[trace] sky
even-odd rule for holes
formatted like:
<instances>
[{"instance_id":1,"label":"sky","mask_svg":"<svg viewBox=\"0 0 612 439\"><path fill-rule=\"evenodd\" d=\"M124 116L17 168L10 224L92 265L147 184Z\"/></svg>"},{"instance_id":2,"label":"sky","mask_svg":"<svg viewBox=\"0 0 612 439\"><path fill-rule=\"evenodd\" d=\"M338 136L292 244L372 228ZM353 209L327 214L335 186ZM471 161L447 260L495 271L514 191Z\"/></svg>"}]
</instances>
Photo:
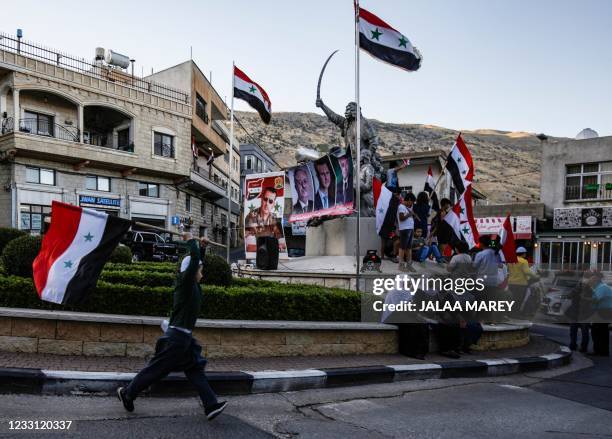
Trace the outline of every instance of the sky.
<instances>
[{"instance_id":1,"label":"sky","mask_svg":"<svg viewBox=\"0 0 612 439\"><path fill-rule=\"evenodd\" d=\"M360 4L406 35L424 56L420 71L411 73L389 66L361 52L361 105L364 116L387 122L429 124L455 129L494 129L573 137L586 126L603 135L612 135L612 0L361 0ZM51 1L20 0L2 3L0 31L11 34L21 27L25 39L81 57L93 58L95 46L108 48L136 59L135 73L158 71L189 59L190 55L208 77L212 71L212 83L222 97L231 98L232 61L269 92L273 111L321 112L315 107L317 79L324 60L335 49L341 50L329 64L322 84L322 99L338 113L355 97L353 0L233 0L162 0ZM247 104L237 101L236 110L248 110Z\"/></svg>"}]
</instances>

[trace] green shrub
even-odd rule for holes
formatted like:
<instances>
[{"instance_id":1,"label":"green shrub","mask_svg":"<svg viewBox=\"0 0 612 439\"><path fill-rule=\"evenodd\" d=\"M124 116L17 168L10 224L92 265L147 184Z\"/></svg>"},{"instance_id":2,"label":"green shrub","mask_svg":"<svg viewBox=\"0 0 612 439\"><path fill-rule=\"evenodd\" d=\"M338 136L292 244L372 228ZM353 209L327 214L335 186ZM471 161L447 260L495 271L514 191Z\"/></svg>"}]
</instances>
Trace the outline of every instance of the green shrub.
<instances>
[{"instance_id":1,"label":"green shrub","mask_svg":"<svg viewBox=\"0 0 612 439\"><path fill-rule=\"evenodd\" d=\"M101 274L99 281L102 281L115 284L121 284L141 286L151 286L172 287L174 283L175 277L175 273L138 271L139 270L131 271L111 271L106 269Z\"/></svg>"},{"instance_id":2,"label":"green shrub","mask_svg":"<svg viewBox=\"0 0 612 439\"><path fill-rule=\"evenodd\" d=\"M131 265L132 261L132 253L129 247L119 244L113 251L109 257L109 261L113 263L120 263L124 264Z\"/></svg>"},{"instance_id":3,"label":"green shrub","mask_svg":"<svg viewBox=\"0 0 612 439\"><path fill-rule=\"evenodd\" d=\"M19 237L23 236L27 234L27 232L17 229L5 227L0 227L0 255L7 244L11 241Z\"/></svg>"},{"instance_id":4,"label":"green shrub","mask_svg":"<svg viewBox=\"0 0 612 439\"><path fill-rule=\"evenodd\" d=\"M117 263L110 261L105 264L104 269L111 271L128 271L151 272L158 272L175 273L177 268L177 264L169 262L145 262L123 263Z\"/></svg>"},{"instance_id":5,"label":"green shrub","mask_svg":"<svg viewBox=\"0 0 612 439\"><path fill-rule=\"evenodd\" d=\"M215 255L207 254L204 256L203 267L203 276L202 283L206 285L229 286L232 282L232 273L229 265L222 257Z\"/></svg>"},{"instance_id":6,"label":"green shrub","mask_svg":"<svg viewBox=\"0 0 612 439\"><path fill-rule=\"evenodd\" d=\"M233 287L203 286L203 304L200 317L212 319L276 320L326 321L360 321L360 294L353 291L334 289L308 285L287 285L270 282L274 286L260 287L255 285ZM90 298L87 302L77 307L65 307L41 301L36 293L31 279L13 276L0 276L0 306L45 309L62 309L86 312L137 315L168 316L171 309L173 296L171 287L158 287L117 284L100 281Z\"/></svg>"},{"instance_id":7,"label":"green shrub","mask_svg":"<svg viewBox=\"0 0 612 439\"><path fill-rule=\"evenodd\" d=\"M2 253L2 262L7 274L28 277L32 277L32 264L40 249L42 240L40 236L36 236L24 235L9 242L5 247Z\"/></svg>"}]
</instances>

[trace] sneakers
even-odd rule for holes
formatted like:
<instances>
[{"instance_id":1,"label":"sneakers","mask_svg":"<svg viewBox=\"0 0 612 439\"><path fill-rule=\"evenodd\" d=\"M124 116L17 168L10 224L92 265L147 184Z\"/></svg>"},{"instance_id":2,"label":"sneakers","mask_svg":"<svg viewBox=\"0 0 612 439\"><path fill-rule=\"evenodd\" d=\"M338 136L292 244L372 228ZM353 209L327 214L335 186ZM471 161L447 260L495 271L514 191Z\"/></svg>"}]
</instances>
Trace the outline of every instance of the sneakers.
<instances>
[{"instance_id":1,"label":"sneakers","mask_svg":"<svg viewBox=\"0 0 612 439\"><path fill-rule=\"evenodd\" d=\"M134 410L134 405L133 400L129 399L125 394L125 390L124 387L119 387L117 390L117 394L118 398L124 406L125 410L129 412L133 412Z\"/></svg>"},{"instance_id":2,"label":"sneakers","mask_svg":"<svg viewBox=\"0 0 612 439\"><path fill-rule=\"evenodd\" d=\"M220 414L221 414L224 409L225 409L227 405L227 401L222 401L208 408L205 408L205 413L208 420L211 421Z\"/></svg>"}]
</instances>

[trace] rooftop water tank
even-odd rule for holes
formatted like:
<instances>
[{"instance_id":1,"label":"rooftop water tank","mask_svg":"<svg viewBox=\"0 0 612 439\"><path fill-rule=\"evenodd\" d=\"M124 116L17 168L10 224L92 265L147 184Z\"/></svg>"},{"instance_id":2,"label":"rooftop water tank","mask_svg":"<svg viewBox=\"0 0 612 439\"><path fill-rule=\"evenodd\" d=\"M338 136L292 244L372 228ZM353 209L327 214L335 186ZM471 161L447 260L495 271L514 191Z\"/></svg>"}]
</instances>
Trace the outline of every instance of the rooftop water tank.
<instances>
[{"instance_id":1,"label":"rooftop water tank","mask_svg":"<svg viewBox=\"0 0 612 439\"><path fill-rule=\"evenodd\" d=\"M598 133L594 130L589 128L585 128L580 132L576 135L575 139L578 140L597 138L599 137Z\"/></svg>"},{"instance_id":2,"label":"rooftop water tank","mask_svg":"<svg viewBox=\"0 0 612 439\"><path fill-rule=\"evenodd\" d=\"M126 69L130 64L130 57L120 54L109 49L105 49L105 62L110 65L117 66L121 68Z\"/></svg>"}]
</instances>

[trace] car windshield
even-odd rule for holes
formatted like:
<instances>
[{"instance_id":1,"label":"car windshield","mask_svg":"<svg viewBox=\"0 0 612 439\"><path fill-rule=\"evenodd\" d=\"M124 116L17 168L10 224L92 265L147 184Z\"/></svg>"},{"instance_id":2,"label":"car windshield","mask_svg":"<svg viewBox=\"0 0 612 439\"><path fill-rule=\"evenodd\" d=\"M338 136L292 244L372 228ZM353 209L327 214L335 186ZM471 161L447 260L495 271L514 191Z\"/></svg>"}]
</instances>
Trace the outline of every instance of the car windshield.
<instances>
[{"instance_id":1,"label":"car windshield","mask_svg":"<svg viewBox=\"0 0 612 439\"><path fill-rule=\"evenodd\" d=\"M556 281L556 285L562 287L574 287L580 282L576 279L564 278L557 278Z\"/></svg>"}]
</instances>

